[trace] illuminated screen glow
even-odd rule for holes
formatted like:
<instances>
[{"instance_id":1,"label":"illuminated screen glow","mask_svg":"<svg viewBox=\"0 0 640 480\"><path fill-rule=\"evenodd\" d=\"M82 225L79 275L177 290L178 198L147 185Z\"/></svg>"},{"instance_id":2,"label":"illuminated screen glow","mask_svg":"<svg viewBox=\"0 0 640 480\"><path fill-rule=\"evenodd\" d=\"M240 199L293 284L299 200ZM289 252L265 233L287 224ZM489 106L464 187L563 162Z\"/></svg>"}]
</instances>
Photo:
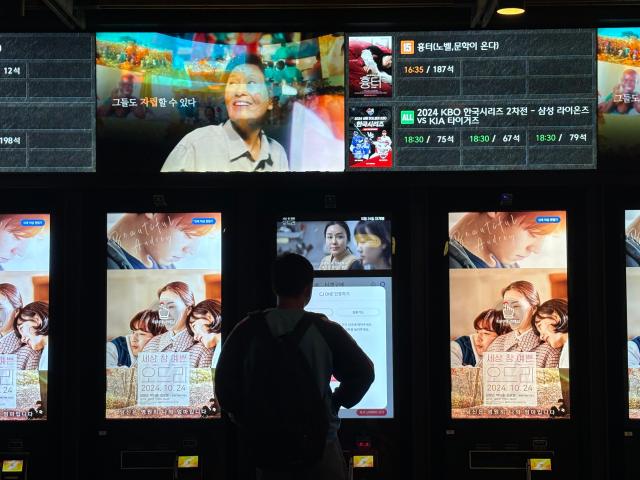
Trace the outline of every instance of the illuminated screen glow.
<instances>
[{"instance_id":1,"label":"illuminated screen glow","mask_svg":"<svg viewBox=\"0 0 640 480\"><path fill-rule=\"evenodd\" d=\"M277 223L277 255L289 252L304 255L311 263L316 271L343 271L354 272L366 270L392 270L392 254L391 222L381 217L366 217L359 220L339 220L309 221L288 217Z\"/></svg>"},{"instance_id":2,"label":"illuminated screen glow","mask_svg":"<svg viewBox=\"0 0 640 480\"><path fill-rule=\"evenodd\" d=\"M524 212L469 212L449 214L450 347L452 419L484 419L491 418L530 419L569 418L569 333L566 213L562 211L528 211Z\"/></svg>"},{"instance_id":3,"label":"illuminated screen glow","mask_svg":"<svg viewBox=\"0 0 640 480\"><path fill-rule=\"evenodd\" d=\"M640 137L637 133L640 127L640 27L626 27L622 28L598 28L597 52L598 74L598 138L600 155L608 161L614 160L626 162L634 161L640 144Z\"/></svg>"},{"instance_id":4,"label":"illuminated screen glow","mask_svg":"<svg viewBox=\"0 0 640 480\"><path fill-rule=\"evenodd\" d=\"M50 245L50 214L0 214L0 334L0 421L47 420L47 409L49 345L49 285Z\"/></svg>"},{"instance_id":5,"label":"illuminated screen glow","mask_svg":"<svg viewBox=\"0 0 640 480\"><path fill-rule=\"evenodd\" d=\"M640 294L640 248L640 210L628 210L625 216L625 240L626 262L626 283L627 337L629 396L629 419L640 419Z\"/></svg>"},{"instance_id":6,"label":"illuminated screen glow","mask_svg":"<svg viewBox=\"0 0 640 480\"><path fill-rule=\"evenodd\" d=\"M304 171L344 171L344 38L343 34L269 33L228 32L223 33L101 32L96 34L98 131L102 148L110 149L110 141L134 150L144 151L148 160L140 159L140 169L151 172ZM115 157L105 168L121 167ZM255 146L248 147L245 138L256 138Z\"/></svg>"},{"instance_id":7,"label":"illuminated screen glow","mask_svg":"<svg viewBox=\"0 0 640 480\"><path fill-rule=\"evenodd\" d=\"M173 213L121 213L107 214L107 272L106 419L219 418L220 408L214 394L215 367L221 347L221 214L213 212Z\"/></svg>"}]
</instances>

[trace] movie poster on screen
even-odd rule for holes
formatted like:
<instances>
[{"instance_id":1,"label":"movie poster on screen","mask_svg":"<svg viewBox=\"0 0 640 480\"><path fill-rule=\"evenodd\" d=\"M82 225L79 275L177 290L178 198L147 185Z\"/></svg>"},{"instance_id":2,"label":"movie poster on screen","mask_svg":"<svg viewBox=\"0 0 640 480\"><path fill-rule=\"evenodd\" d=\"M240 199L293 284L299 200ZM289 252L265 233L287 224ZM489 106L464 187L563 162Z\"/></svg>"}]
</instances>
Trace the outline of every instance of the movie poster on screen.
<instances>
[{"instance_id":1,"label":"movie poster on screen","mask_svg":"<svg viewBox=\"0 0 640 480\"><path fill-rule=\"evenodd\" d=\"M450 350L452 419L481 419L494 418L527 419L570 418L569 359L569 318L566 221L565 211L523 211L519 212L474 212L450 213L448 250L450 295Z\"/></svg>"},{"instance_id":2,"label":"movie poster on screen","mask_svg":"<svg viewBox=\"0 0 640 480\"><path fill-rule=\"evenodd\" d=\"M107 325L106 348L106 419L117 419L220 418L220 409L214 391L215 370L221 347L222 308L221 299L221 214L216 212L114 213L107 215Z\"/></svg>"},{"instance_id":3,"label":"movie poster on screen","mask_svg":"<svg viewBox=\"0 0 640 480\"><path fill-rule=\"evenodd\" d=\"M26 421L47 420L48 414L49 327L50 323L49 306L50 222L50 214L0 214L0 421Z\"/></svg>"},{"instance_id":4,"label":"movie poster on screen","mask_svg":"<svg viewBox=\"0 0 640 480\"><path fill-rule=\"evenodd\" d=\"M350 141L348 154L349 158L348 168L391 168L393 163L392 118L392 108L383 106L367 106L363 107L349 107L349 137Z\"/></svg>"},{"instance_id":5,"label":"movie poster on screen","mask_svg":"<svg viewBox=\"0 0 640 480\"><path fill-rule=\"evenodd\" d=\"M629 389L629 419L640 419L640 210L628 210L625 215L625 243L626 265L627 337L627 358Z\"/></svg>"},{"instance_id":6,"label":"movie poster on screen","mask_svg":"<svg viewBox=\"0 0 640 480\"><path fill-rule=\"evenodd\" d=\"M349 87L349 97L387 98L392 96L393 54L393 41L391 36L351 36L348 41L349 52L348 65Z\"/></svg>"}]
</instances>

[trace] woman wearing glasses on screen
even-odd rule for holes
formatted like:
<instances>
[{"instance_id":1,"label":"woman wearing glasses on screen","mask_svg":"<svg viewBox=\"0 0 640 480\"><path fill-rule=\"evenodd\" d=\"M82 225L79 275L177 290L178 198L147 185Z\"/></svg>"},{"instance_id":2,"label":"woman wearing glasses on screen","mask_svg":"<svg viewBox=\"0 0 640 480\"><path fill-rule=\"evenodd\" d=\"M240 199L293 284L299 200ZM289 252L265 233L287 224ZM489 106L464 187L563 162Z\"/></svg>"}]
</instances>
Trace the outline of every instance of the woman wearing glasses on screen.
<instances>
[{"instance_id":1,"label":"woman wearing glasses on screen","mask_svg":"<svg viewBox=\"0 0 640 480\"><path fill-rule=\"evenodd\" d=\"M496 338L488 348L486 352L536 352L536 363L538 368L557 368L559 361L561 350L553 347L542 340L533 326L533 319L541 303L539 295L533 284L527 281L516 281L506 286L502 291L502 308L504 320L511 326L512 331Z\"/></svg>"},{"instance_id":2,"label":"woman wearing glasses on screen","mask_svg":"<svg viewBox=\"0 0 640 480\"><path fill-rule=\"evenodd\" d=\"M190 352L190 364L192 368L210 368L212 360L213 351L195 340L187 325L189 316L195 305L194 296L190 288L185 282L176 281L163 286L158 292L159 305L158 310L160 320L166 328L167 332L154 337L145 345L143 352Z\"/></svg>"},{"instance_id":3,"label":"woman wearing glasses on screen","mask_svg":"<svg viewBox=\"0 0 640 480\"><path fill-rule=\"evenodd\" d=\"M392 240L388 222L384 221L359 221L355 228L355 238L357 245L357 249L360 255L360 260L366 270L391 270Z\"/></svg>"},{"instance_id":4,"label":"woman wearing glasses on screen","mask_svg":"<svg viewBox=\"0 0 640 480\"><path fill-rule=\"evenodd\" d=\"M532 254L537 254L541 252L547 236L564 229L565 219L565 212L471 212L463 215L450 230L448 251L450 268L519 268L518 262L526 259ZM556 223L540 223L537 219L542 216L549 218L556 217L560 220Z\"/></svg>"},{"instance_id":5,"label":"woman wearing glasses on screen","mask_svg":"<svg viewBox=\"0 0 640 480\"><path fill-rule=\"evenodd\" d=\"M158 311L147 309L139 312L134 315L129 324L131 332L129 335L116 337L107 343L107 350L106 368L125 367L136 367L138 354L142 351L148 342L155 336L165 333L167 330L160 322Z\"/></svg>"},{"instance_id":6,"label":"woman wearing glasses on screen","mask_svg":"<svg viewBox=\"0 0 640 480\"><path fill-rule=\"evenodd\" d=\"M281 171L288 171L288 162L285 150L277 141L268 137L263 130L268 114L275 107L265 75L265 67L260 57L256 55L240 55L232 60L227 67L227 79L224 94L224 100L229 119L222 125L212 125L199 128L187 134L170 153L161 170L163 172L172 172Z\"/></svg>"},{"instance_id":7,"label":"woman wearing glasses on screen","mask_svg":"<svg viewBox=\"0 0 640 480\"><path fill-rule=\"evenodd\" d=\"M359 270L363 269L362 263L357 258L350 250L349 245L351 238L351 232L346 222L340 221L331 221L326 224L324 230L325 243L326 249L329 253L320 261L319 270Z\"/></svg>"}]
</instances>

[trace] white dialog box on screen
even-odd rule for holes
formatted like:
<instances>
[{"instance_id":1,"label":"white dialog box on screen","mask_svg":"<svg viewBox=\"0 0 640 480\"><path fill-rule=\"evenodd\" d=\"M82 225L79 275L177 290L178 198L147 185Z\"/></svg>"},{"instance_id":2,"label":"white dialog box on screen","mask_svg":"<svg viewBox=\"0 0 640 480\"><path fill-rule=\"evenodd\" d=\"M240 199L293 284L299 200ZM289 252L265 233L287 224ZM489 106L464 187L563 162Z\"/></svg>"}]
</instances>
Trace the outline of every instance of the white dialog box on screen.
<instances>
[{"instance_id":1,"label":"white dialog box on screen","mask_svg":"<svg viewBox=\"0 0 640 480\"><path fill-rule=\"evenodd\" d=\"M0 354L0 408L16 408L16 384L17 362L17 356L14 354Z\"/></svg>"},{"instance_id":2,"label":"white dialog box on screen","mask_svg":"<svg viewBox=\"0 0 640 480\"><path fill-rule=\"evenodd\" d=\"M175 406L190 406L190 356L188 352L161 352L155 353L141 352L138 359L138 406L160 406L164 407Z\"/></svg>"},{"instance_id":3,"label":"white dialog box on screen","mask_svg":"<svg viewBox=\"0 0 640 480\"><path fill-rule=\"evenodd\" d=\"M373 362L375 367L375 380L361 401L353 408L357 410L385 410L389 405L387 380L387 307L386 302L387 294L383 285L359 286L345 285L343 286L314 286L312 298L306 310L326 315L329 319L338 323L351 335ZM331 385L333 390L339 385L338 381L332 380Z\"/></svg>"},{"instance_id":4,"label":"white dialog box on screen","mask_svg":"<svg viewBox=\"0 0 640 480\"><path fill-rule=\"evenodd\" d=\"M537 406L536 361L536 352L486 352L483 357L484 406L516 407L523 406Z\"/></svg>"}]
</instances>

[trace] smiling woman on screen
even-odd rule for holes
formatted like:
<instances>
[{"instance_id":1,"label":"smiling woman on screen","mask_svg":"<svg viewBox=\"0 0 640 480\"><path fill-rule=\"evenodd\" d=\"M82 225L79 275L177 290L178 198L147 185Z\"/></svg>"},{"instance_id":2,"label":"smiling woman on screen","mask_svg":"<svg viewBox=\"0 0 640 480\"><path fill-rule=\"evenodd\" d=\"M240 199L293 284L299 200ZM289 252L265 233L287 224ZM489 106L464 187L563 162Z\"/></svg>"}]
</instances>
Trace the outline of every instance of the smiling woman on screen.
<instances>
[{"instance_id":1,"label":"smiling woman on screen","mask_svg":"<svg viewBox=\"0 0 640 480\"><path fill-rule=\"evenodd\" d=\"M224 124L199 128L185 135L169 155L162 168L161 172L189 171L193 172L258 171L288 171L287 155L283 147L264 133L263 128L269 111L273 109L273 103L265 77L263 64L259 56L253 55L244 55L234 58L228 65L226 71L227 79L224 94L225 104L229 118Z\"/></svg>"}]
</instances>

